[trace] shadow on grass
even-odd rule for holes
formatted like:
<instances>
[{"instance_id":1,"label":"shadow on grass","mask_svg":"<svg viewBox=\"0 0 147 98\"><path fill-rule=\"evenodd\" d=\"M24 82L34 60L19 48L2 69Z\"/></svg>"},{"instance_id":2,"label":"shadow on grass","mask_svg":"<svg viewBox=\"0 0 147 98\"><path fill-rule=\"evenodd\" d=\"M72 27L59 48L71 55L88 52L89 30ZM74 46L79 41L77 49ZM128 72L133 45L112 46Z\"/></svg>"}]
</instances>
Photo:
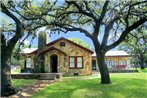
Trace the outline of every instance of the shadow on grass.
<instances>
[{"instance_id":1,"label":"shadow on grass","mask_svg":"<svg viewBox=\"0 0 147 98\"><path fill-rule=\"evenodd\" d=\"M112 84L104 85L98 83L100 83L100 79L82 80L76 80L66 81L58 83L53 84L47 87L38 93L34 96L31 98L147 98L147 93L146 95L147 89L145 86L147 86L146 81L147 83L147 81L142 79L138 79L124 78L125 79L117 78L113 78L112 80Z\"/></svg>"}]
</instances>

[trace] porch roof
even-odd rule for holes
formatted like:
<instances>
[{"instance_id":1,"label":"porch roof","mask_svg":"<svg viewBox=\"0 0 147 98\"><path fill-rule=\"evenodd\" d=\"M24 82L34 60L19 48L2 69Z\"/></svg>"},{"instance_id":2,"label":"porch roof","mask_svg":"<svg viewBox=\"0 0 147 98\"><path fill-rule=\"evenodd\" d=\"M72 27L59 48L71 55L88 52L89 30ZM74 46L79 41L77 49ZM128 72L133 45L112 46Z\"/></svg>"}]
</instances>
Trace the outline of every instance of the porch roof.
<instances>
[{"instance_id":1,"label":"porch roof","mask_svg":"<svg viewBox=\"0 0 147 98\"><path fill-rule=\"evenodd\" d=\"M55 50L60 52L65 55L68 55L66 53L61 50L54 47L50 47L45 49L39 54L43 54L52 50Z\"/></svg>"}]
</instances>

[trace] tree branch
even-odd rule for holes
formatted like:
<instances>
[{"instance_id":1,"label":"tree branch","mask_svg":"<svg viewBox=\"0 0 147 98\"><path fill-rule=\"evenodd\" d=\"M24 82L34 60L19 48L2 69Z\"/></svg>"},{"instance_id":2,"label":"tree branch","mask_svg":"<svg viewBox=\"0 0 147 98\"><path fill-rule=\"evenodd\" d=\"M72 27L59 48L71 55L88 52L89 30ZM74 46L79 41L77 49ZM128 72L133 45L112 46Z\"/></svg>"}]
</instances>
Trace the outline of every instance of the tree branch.
<instances>
[{"instance_id":1,"label":"tree branch","mask_svg":"<svg viewBox=\"0 0 147 98\"><path fill-rule=\"evenodd\" d=\"M104 47L107 45L108 39L110 32L108 32L112 29L113 25L116 21L117 20L121 18L118 16L115 17L115 18L110 21L108 25L106 25L105 32L105 34L104 34L101 46Z\"/></svg>"},{"instance_id":2,"label":"tree branch","mask_svg":"<svg viewBox=\"0 0 147 98\"><path fill-rule=\"evenodd\" d=\"M87 30L80 28L75 27L71 25L66 24L54 23L53 25L57 26L64 29L68 31L78 31L85 34L87 36L91 38L92 36L91 35Z\"/></svg>"},{"instance_id":3,"label":"tree branch","mask_svg":"<svg viewBox=\"0 0 147 98\"><path fill-rule=\"evenodd\" d=\"M139 20L127 28L122 32L122 34L118 40L112 44L108 46L107 45L105 49L107 50L107 51L111 49L116 47L118 45L123 41L124 41L126 36L127 36L128 32L129 34L131 30L132 32L132 30L137 28L139 26L147 21L147 18L145 17L143 17L143 18Z\"/></svg>"},{"instance_id":4,"label":"tree branch","mask_svg":"<svg viewBox=\"0 0 147 98\"><path fill-rule=\"evenodd\" d=\"M22 32L24 28L24 26L20 20L15 16L13 16L15 15L11 13L2 2L1 4L2 12L4 13L15 21L16 25L16 32L13 38L8 41L11 42L15 41L21 37L23 32ZM11 45L10 43L9 45Z\"/></svg>"},{"instance_id":5,"label":"tree branch","mask_svg":"<svg viewBox=\"0 0 147 98\"><path fill-rule=\"evenodd\" d=\"M67 4L71 5L71 4L75 6L79 11L79 13L80 13L87 16L91 18L96 22L97 21L97 17L95 16L91 13L89 13L83 10L82 7L83 6L78 5L76 1L66 1Z\"/></svg>"},{"instance_id":6,"label":"tree branch","mask_svg":"<svg viewBox=\"0 0 147 98\"><path fill-rule=\"evenodd\" d=\"M2 2L1 4L2 12L4 13L11 18L16 22L16 24L21 24L21 23L18 18L11 13ZM17 25L17 26L18 26L19 25Z\"/></svg>"},{"instance_id":7,"label":"tree branch","mask_svg":"<svg viewBox=\"0 0 147 98\"><path fill-rule=\"evenodd\" d=\"M93 37L94 36L98 36L100 27L102 23L104 17L107 11L107 6L108 8L109 1L105 0L107 1L104 3L102 11L100 16L97 20L96 18L96 23L94 27Z\"/></svg>"}]
</instances>

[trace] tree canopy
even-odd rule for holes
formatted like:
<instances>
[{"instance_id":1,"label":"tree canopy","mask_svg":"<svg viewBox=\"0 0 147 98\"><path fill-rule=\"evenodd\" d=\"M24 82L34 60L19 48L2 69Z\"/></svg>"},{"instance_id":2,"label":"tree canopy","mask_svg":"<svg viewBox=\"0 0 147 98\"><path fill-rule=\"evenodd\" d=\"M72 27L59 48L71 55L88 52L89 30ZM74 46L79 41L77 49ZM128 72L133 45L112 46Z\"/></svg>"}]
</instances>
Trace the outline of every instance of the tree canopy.
<instances>
[{"instance_id":1,"label":"tree canopy","mask_svg":"<svg viewBox=\"0 0 147 98\"><path fill-rule=\"evenodd\" d=\"M106 52L114 48L124 41L129 33L131 33L141 25L145 23L147 20L147 1L135 1L131 0L119 1L111 1L108 0L104 1L65 1L64 5L57 8L61 10L56 11L56 15L53 26L52 30L65 32L66 33L69 31L78 31L85 34L85 35L91 39L94 45L97 59L100 71L101 77L101 83L103 84L107 84L111 83L108 70L104 57ZM103 29L103 31L100 30Z\"/></svg>"},{"instance_id":2,"label":"tree canopy","mask_svg":"<svg viewBox=\"0 0 147 98\"><path fill-rule=\"evenodd\" d=\"M33 38L37 35L36 30L41 27L46 27L46 29L50 29L51 33L58 32L58 33L63 32L68 33L68 31L78 31L81 33L83 33L92 40L95 49L98 65L100 70L101 78L101 84L109 84L111 83L107 66L104 58L106 52L114 48L127 39L128 34L133 34L133 32L147 21L147 0L136 1L138 0L123 0L117 1L113 0L97 1L83 1L81 0L77 1L73 1L69 0L65 1L61 4L57 1L51 2L48 0L41 1L36 3L36 0L24 0L20 1L14 0L9 0L7 1L0 1L2 13L9 17L12 21L8 24L4 24L0 27L2 32L1 35L1 39L2 45L1 43L2 50L1 55L3 56L1 62L3 63L1 68L2 68L1 74L2 76L2 93L9 91L10 95L15 90L9 87L11 83L10 78L7 77L7 73L9 65L10 58L14 47L17 42L25 35L25 36L22 42L29 36L32 34ZM7 42L6 35L11 35L11 37Z\"/></svg>"},{"instance_id":3,"label":"tree canopy","mask_svg":"<svg viewBox=\"0 0 147 98\"><path fill-rule=\"evenodd\" d=\"M140 29L139 27L135 33L128 36L128 40L127 38L123 43L120 44L119 49L122 49L128 52L132 55L131 63L135 65L135 66L140 65L141 69L144 69L144 65L147 64L146 60L147 62L147 31L145 27L147 25L143 25L145 26L141 26ZM137 33L139 34L134 34Z\"/></svg>"},{"instance_id":4,"label":"tree canopy","mask_svg":"<svg viewBox=\"0 0 147 98\"><path fill-rule=\"evenodd\" d=\"M81 39L72 37L73 38L67 38L70 40L84 47L89 48L90 48L89 45L82 40Z\"/></svg>"}]
</instances>

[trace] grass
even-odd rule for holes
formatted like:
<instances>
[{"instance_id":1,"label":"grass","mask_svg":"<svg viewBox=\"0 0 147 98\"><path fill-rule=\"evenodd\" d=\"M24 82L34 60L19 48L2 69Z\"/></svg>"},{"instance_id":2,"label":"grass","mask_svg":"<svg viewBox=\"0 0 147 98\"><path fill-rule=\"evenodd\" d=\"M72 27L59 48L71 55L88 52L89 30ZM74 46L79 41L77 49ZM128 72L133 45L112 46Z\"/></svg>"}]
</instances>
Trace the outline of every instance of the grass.
<instances>
[{"instance_id":1,"label":"grass","mask_svg":"<svg viewBox=\"0 0 147 98\"><path fill-rule=\"evenodd\" d=\"M76 80L77 79L73 78L68 79L68 82L65 78L63 82L58 82L50 85L45 88L39 92L35 94L32 98L147 98L147 93L146 95L147 89L147 74L145 73L114 73L109 76L111 76L112 84L104 85L100 84L100 78L88 79L84 79L84 78Z\"/></svg>"},{"instance_id":2,"label":"grass","mask_svg":"<svg viewBox=\"0 0 147 98\"><path fill-rule=\"evenodd\" d=\"M136 69L141 73L147 73L147 68L142 69L138 68Z\"/></svg>"},{"instance_id":3,"label":"grass","mask_svg":"<svg viewBox=\"0 0 147 98\"><path fill-rule=\"evenodd\" d=\"M18 68L16 69L11 69L11 74L16 74L20 73L20 69Z\"/></svg>"},{"instance_id":4,"label":"grass","mask_svg":"<svg viewBox=\"0 0 147 98\"><path fill-rule=\"evenodd\" d=\"M30 79L13 79L12 82L13 86L18 88L19 87L28 86L33 83L34 83L34 80Z\"/></svg>"}]
</instances>

